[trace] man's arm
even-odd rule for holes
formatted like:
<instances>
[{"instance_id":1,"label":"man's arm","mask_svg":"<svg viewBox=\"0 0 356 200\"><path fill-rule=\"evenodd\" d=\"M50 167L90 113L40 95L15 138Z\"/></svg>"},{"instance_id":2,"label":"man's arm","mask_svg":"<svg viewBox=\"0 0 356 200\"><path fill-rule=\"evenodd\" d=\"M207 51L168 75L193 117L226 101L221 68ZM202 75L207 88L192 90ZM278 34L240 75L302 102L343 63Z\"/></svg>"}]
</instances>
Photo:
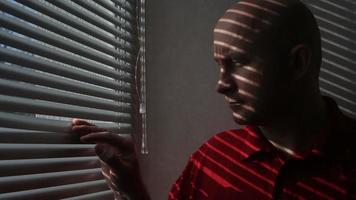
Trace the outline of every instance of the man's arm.
<instances>
[{"instance_id":1,"label":"man's arm","mask_svg":"<svg viewBox=\"0 0 356 200\"><path fill-rule=\"evenodd\" d=\"M96 153L102 162L102 170L103 174L108 181L109 187L114 191L116 195L119 194L125 198L126 197L131 200L150 200L150 198L145 186L144 186L139 168L139 163L136 154L133 141L131 139L122 137L114 133L107 131L85 121L77 119L73 119L72 124L72 132L77 134L80 136L80 140L85 143L96 143L95 150Z\"/></svg>"}]
</instances>

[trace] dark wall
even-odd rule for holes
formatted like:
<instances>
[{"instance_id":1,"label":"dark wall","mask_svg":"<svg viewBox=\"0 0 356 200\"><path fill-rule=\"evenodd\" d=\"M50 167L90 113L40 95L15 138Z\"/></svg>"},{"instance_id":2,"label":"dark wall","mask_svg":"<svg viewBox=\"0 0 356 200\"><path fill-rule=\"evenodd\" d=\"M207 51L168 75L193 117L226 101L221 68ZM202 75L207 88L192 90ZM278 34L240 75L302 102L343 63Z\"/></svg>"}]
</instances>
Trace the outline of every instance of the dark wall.
<instances>
[{"instance_id":1,"label":"dark wall","mask_svg":"<svg viewBox=\"0 0 356 200\"><path fill-rule=\"evenodd\" d=\"M316 18L318 21L322 36L323 54L324 57L320 75L320 82L321 90L325 95L332 96L338 102L339 106L344 113L355 118L356 118L356 1L352 0L309 0L309 6L314 13Z\"/></svg>"},{"instance_id":2,"label":"dark wall","mask_svg":"<svg viewBox=\"0 0 356 200\"><path fill-rule=\"evenodd\" d=\"M216 133L225 129L236 127L231 117L231 113L228 109L222 97L215 92L215 86L217 81L219 69L212 56L212 32L214 24L232 2L227 0L181 0L177 1L169 0L156 0L147 2L147 96L148 128L150 153L144 162L144 172L153 200L166 199L171 185L183 169L189 155L201 145L204 140Z\"/></svg>"},{"instance_id":3,"label":"dark wall","mask_svg":"<svg viewBox=\"0 0 356 200\"><path fill-rule=\"evenodd\" d=\"M142 164L145 179L153 200L161 200L166 199L171 185L181 172L190 154L200 146L202 142L217 132L238 126L232 122L231 113L222 98L214 90L218 75L218 67L212 58L212 30L215 22L234 1L230 0L176 0L155 0L147 2L147 102L149 145L150 155L143 157ZM345 113L353 116L356 112L356 80L355 15L355 4L353 0L309 0L310 6L317 16L322 29L324 58L320 84L324 93L335 97Z\"/></svg>"}]
</instances>

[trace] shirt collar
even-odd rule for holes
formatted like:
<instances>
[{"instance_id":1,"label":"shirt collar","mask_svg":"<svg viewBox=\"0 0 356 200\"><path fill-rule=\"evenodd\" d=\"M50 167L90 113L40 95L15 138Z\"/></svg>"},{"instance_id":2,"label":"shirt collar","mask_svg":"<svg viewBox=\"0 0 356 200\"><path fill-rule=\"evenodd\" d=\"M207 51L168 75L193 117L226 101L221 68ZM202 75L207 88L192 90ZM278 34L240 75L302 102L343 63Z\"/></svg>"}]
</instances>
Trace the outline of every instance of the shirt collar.
<instances>
[{"instance_id":1,"label":"shirt collar","mask_svg":"<svg viewBox=\"0 0 356 200\"><path fill-rule=\"evenodd\" d=\"M350 142L354 142L356 138L356 124L355 120L348 117L342 114L334 100L328 97L323 97L327 107L330 126L320 138L316 139L312 148L311 151L303 154L297 153L293 157L296 159L304 159L311 156L318 156L335 160L336 159L351 159L355 156L356 148ZM263 134L261 130L256 126L246 126L241 130L245 133L244 148L245 156L243 156L242 160L253 160L257 155L276 154L283 154L282 151L273 146ZM353 139L350 140L351 136ZM251 149L251 144L253 145Z\"/></svg>"},{"instance_id":2,"label":"shirt collar","mask_svg":"<svg viewBox=\"0 0 356 200\"><path fill-rule=\"evenodd\" d=\"M242 130L245 136L244 138L243 147L245 154L246 155L242 157L242 160L249 160L254 159L256 155L260 155L262 153L268 153L274 150L275 148L264 136L261 131L257 126L245 126Z\"/></svg>"}]
</instances>

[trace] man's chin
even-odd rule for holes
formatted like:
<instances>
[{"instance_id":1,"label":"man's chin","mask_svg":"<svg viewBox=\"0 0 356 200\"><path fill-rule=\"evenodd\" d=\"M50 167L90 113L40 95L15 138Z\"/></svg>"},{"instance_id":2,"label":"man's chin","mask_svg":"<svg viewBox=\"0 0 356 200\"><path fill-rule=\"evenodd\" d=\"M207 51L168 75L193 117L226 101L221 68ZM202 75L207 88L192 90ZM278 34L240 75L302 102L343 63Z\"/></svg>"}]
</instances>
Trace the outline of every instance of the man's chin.
<instances>
[{"instance_id":1,"label":"man's chin","mask_svg":"<svg viewBox=\"0 0 356 200\"><path fill-rule=\"evenodd\" d=\"M233 116L233 118L234 122L240 125L258 125L256 121L256 120L253 119L253 116L239 116L237 117L235 113Z\"/></svg>"}]
</instances>

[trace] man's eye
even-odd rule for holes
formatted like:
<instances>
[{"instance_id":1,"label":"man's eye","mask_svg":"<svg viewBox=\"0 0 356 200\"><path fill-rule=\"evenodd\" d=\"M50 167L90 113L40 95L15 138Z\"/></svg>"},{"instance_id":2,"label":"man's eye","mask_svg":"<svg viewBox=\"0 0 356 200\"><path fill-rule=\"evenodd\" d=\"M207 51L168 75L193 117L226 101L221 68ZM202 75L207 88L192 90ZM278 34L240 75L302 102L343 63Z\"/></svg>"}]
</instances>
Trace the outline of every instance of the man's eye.
<instances>
[{"instance_id":1,"label":"man's eye","mask_svg":"<svg viewBox=\"0 0 356 200\"><path fill-rule=\"evenodd\" d=\"M236 62L232 61L233 66L236 67L241 67L244 65L242 63L238 62Z\"/></svg>"}]
</instances>

